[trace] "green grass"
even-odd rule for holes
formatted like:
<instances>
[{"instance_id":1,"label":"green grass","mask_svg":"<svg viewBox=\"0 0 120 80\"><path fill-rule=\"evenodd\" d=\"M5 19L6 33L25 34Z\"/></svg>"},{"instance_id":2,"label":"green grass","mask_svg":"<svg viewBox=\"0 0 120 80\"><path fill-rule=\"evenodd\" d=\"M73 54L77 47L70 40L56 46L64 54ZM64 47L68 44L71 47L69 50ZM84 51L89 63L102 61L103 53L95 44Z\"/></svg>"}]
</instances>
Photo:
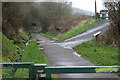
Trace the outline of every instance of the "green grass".
<instances>
[{"instance_id":1,"label":"green grass","mask_svg":"<svg viewBox=\"0 0 120 80\"><path fill-rule=\"evenodd\" d=\"M90 41L83 43L75 47L74 46L75 51L88 60L89 60L95 64L101 66L106 66L115 65L119 65L118 56L118 48L116 48L105 46L101 46L94 41Z\"/></svg>"},{"instance_id":2,"label":"green grass","mask_svg":"<svg viewBox=\"0 0 120 80\"><path fill-rule=\"evenodd\" d=\"M43 52L39 50L39 47L38 47L36 42L32 41L28 44L28 45L24 47L24 51L25 49L21 63L22 62L33 62L37 64L46 64L50 65L46 57L43 53ZM26 73L28 73L28 69L18 69L17 71L17 75L16 73L15 77L19 78L23 77L21 78L28 78L28 74ZM24 70L24 74L23 72Z\"/></svg>"},{"instance_id":3,"label":"green grass","mask_svg":"<svg viewBox=\"0 0 120 80\"><path fill-rule=\"evenodd\" d=\"M92 20L83 25L76 28L72 29L69 31L65 33L60 37L59 36L59 41L64 41L64 40L72 37L84 32L89 29L93 27L96 23L96 21L94 20Z\"/></svg>"},{"instance_id":4,"label":"green grass","mask_svg":"<svg viewBox=\"0 0 120 80\"><path fill-rule=\"evenodd\" d=\"M46 37L52 39L56 40L57 38L56 39L56 35L57 34L48 32L46 33L41 33L41 35Z\"/></svg>"},{"instance_id":5,"label":"green grass","mask_svg":"<svg viewBox=\"0 0 120 80\"><path fill-rule=\"evenodd\" d=\"M106 72L112 71L115 72L119 70L119 68L114 68L111 67L107 68L97 68L96 71L97 73Z\"/></svg>"},{"instance_id":6,"label":"green grass","mask_svg":"<svg viewBox=\"0 0 120 80\"><path fill-rule=\"evenodd\" d=\"M52 76L52 80L62 80L56 75L54 74L50 75Z\"/></svg>"},{"instance_id":7,"label":"green grass","mask_svg":"<svg viewBox=\"0 0 120 80\"><path fill-rule=\"evenodd\" d=\"M99 21L94 20L90 20L92 21L89 21L83 25L70 30L67 32L63 34L61 35L63 36L58 37L60 38L56 37L56 33L51 33L49 32L45 33L41 33L41 35L54 40L60 41L64 41L64 40L72 37L84 32L93 27L94 27L94 25Z\"/></svg>"},{"instance_id":8,"label":"green grass","mask_svg":"<svg viewBox=\"0 0 120 80\"><path fill-rule=\"evenodd\" d=\"M32 62L40 64L44 64L42 63L46 64L50 65L50 64L47 59L45 55L44 55L42 51L39 50L39 47L38 47L36 42L32 41L26 46L20 43L21 44L13 44L13 40L9 40L6 36L1 33L0 35L2 35L2 44L3 42L2 46L3 50L2 48L2 55L3 53L2 58L2 62L5 63L10 63L15 62L14 59L16 58L20 58L20 55L22 55L22 59L21 57L22 60L18 62ZM12 69L3 69L3 73L1 74L3 74L3 78L28 78L28 69L24 69L25 68L21 69L17 69L17 71L14 76L12 76L13 74L11 70ZM24 37L27 39L26 35L24 33ZM21 51L24 49L26 51ZM20 52L20 54L16 53L19 52ZM10 60L13 59L13 61Z\"/></svg>"},{"instance_id":9,"label":"green grass","mask_svg":"<svg viewBox=\"0 0 120 80\"><path fill-rule=\"evenodd\" d=\"M9 62L10 60L9 59L10 59L14 61L14 58L17 58L19 56L17 54L18 49L17 48L19 48L18 46L13 44L13 40L9 40L6 36L1 33L2 36L2 57L3 57L3 60L2 60L3 62ZM19 50L21 52L21 50ZM14 58L13 58L14 57Z\"/></svg>"},{"instance_id":10,"label":"green grass","mask_svg":"<svg viewBox=\"0 0 120 80\"><path fill-rule=\"evenodd\" d=\"M38 64L45 63L43 64L48 63L48 61L46 57L45 56L42 51L39 50L39 47L38 47L36 42L31 41L27 46L25 46L24 50L25 50L24 54L22 60L23 58L22 62L29 62L40 63Z\"/></svg>"},{"instance_id":11,"label":"green grass","mask_svg":"<svg viewBox=\"0 0 120 80\"><path fill-rule=\"evenodd\" d=\"M17 58L19 58L20 57L18 53L17 53L19 50L20 54L22 54L23 55L22 60L22 62L27 62L42 63L48 63L48 61L46 57L45 56L42 51L39 50L39 47L38 47L36 42L32 41L26 46L22 44L17 44L20 46L18 46L14 44L13 45L13 41L8 39L5 35L2 34L2 53L3 59L2 57L4 63L5 62L10 62L9 58L14 58L12 57ZM26 50L23 52L22 49Z\"/></svg>"}]
</instances>

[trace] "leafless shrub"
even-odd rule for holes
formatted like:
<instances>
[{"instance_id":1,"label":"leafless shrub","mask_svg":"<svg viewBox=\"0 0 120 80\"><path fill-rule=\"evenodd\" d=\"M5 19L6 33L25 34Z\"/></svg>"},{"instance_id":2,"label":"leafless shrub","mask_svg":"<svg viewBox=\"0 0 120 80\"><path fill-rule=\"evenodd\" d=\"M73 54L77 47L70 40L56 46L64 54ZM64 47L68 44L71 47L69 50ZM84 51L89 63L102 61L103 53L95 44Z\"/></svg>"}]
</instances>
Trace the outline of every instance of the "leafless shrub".
<instances>
[{"instance_id":1,"label":"leafless shrub","mask_svg":"<svg viewBox=\"0 0 120 80\"><path fill-rule=\"evenodd\" d=\"M117 42L119 42L120 34L120 1L114 0L104 0L107 2L104 2L104 4L106 8L109 12L110 22L111 24L106 36L106 38L105 36L103 41L105 41L103 43L107 45L116 46L117 47L119 43Z\"/></svg>"}]
</instances>

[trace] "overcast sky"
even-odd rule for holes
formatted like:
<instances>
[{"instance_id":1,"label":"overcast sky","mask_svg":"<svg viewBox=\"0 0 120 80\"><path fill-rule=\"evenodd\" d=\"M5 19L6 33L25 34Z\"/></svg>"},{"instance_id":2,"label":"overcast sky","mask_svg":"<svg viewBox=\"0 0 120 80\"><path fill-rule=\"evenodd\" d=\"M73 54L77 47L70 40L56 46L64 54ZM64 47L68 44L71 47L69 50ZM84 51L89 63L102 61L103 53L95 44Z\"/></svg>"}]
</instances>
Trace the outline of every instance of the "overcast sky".
<instances>
[{"instance_id":1,"label":"overcast sky","mask_svg":"<svg viewBox=\"0 0 120 80\"><path fill-rule=\"evenodd\" d=\"M55 1L72 1L72 6L78 8L89 11L95 12L95 0L35 0L37 1L41 1L39 2L44 1L48 2ZM101 5L103 4L102 0L96 0L97 2L97 11L98 11L102 10L103 6Z\"/></svg>"},{"instance_id":2,"label":"overcast sky","mask_svg":"<svg viewBox=\"0 0 120 80\"><path fill-rule=\"evenodd\" d=\"M69 0L72 1L73 5L71 6L82 9L89 11L95 12L95 0ZM103 4L102 6L103 2L102 0L96 0L97 2L97 11L101 11L99 10L103 9Z\"/></svg>"}]
</instances>

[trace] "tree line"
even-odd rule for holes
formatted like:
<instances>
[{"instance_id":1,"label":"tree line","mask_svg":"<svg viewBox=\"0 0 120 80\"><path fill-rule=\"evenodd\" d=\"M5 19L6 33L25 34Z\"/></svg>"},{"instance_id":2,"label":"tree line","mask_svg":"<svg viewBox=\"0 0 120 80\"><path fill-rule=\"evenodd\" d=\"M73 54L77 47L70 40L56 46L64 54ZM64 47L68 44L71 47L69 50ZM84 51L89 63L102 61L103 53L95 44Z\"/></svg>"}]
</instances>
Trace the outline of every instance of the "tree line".
<instances>
[{"instance_id":1,"label":"tree line","mask_svg":"<svg viewBox=\"0 0 120 80\"><path fill-rule=\"evenodd\" d=\"M18 32L21 28L22 29L26 31L30 32L30 30L40 27L42 33L43 32L47 32L50 26L54 27L56 29L54 30L60 31L60 28L64 26L62 26L65 20L66 22L69 18L69 15L71 15L71 4L68 2L42 2L38 3L32 2L18 2L20 3L14 2L3 2L2 5L2 28L3 32L8 38L12 38L12 36L18 34Z\"/></svg>"},{"instance_id":2,"label":"tree line","mask_svg":"<svg viewBox=\"0 0 120 80\"><path fill-rule=\"evenodd\" d=\"M120 1L118 0L104 0L104 5L106 9L106 11L107 9L109 13L109 17L110 25L108 32L107 30L107 35L103 37L105 38L102 38L102 43L106 45L114 46L115 47L119 47L120 45L119 45L120 31Z\"/></svg>"}]
</instances>

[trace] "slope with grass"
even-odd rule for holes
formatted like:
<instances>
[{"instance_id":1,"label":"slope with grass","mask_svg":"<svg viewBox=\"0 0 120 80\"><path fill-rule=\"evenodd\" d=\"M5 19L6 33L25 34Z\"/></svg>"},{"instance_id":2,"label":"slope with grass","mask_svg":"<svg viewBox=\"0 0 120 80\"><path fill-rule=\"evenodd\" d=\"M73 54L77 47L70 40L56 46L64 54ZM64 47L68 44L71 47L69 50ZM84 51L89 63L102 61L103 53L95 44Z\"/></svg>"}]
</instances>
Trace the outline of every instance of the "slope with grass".
<instances>
[{"instance_id":1,"label":"slope with grass","mask_svg":"<svg viewBox=\"0 0 120 80\"><path fill-rule=\"evenodd\" d=\"M0 34L1 36L2 34L2 62L5 63L21 62L32 62L42 64L44 63L45 64L47 63L49 66L49 63L46 57L43 53L43 52L39 50L39 47L38 47L36 42L32 41L26 46L23 44L21 44L25 41L22 40L18 40L21 42L18 44L14 44L14 41L13 40L9 40L6 36L1 33ZM8 70L4 69L6 70L3 69L3 78L28 78L28 69L16 69L18 70L12 69L6 69ZM27 37L27 35L23 34L22 35L23 37ZM19 58L21 60L15 60Z\"/></svg>"},{"instance_id":2,"label":"slope with grass","mask_svg":"<svg viewBox=\"0 0 120 80\"><path fill-rule=\"evenodd\" d=\"M37 64L46 64L50 65L47 58L46 57L43 53L43 52L39 50L39 47L38 47L36 42L32 41L26 46L24 46L24 53L21 61L19 61L23 63L26 62L33 62ZM29 73L28 69L18 69L15 75L15 78L22 78L20 77L24 78L28 78L28 71Z\"/></svg>"},{"instance_id":3,"label":"slope with grass","mask_svg":"<svg viewBox=\"0 0 120 80\"><path fill-rule=\"evenodd\" d=\"M9 40L6 36L1 33L0 35L2 35L2 62L13 62L16 60L14 59L20 56L17 54L18 50L21 54L21 50L16 44L15 46L13 42L15 42L13 40Z\"/></svg>"},{"instance_id":4,"label":"slope with grass","mask_svg":"<svg viewBox=\"0 0 120 80\"><path fill-rule=\"evenodd\" d=\"M44 64L49 62L48 61L46 57L43 53L43 52L38 49L41 47L37 46L37 43L33 41L31 41L28 45L24 47L24 52L23 57L21 62L32 62L42 64L43 62Z\"/></svg>"},{"instance_id":5,"label":"slope with grass","mask_svg":"<svg viewBox=\"0 0 120 80\"><path fill-rule=\"evenodd\" d=\"M114 65L118 65L119 61L118 60L118 48L109 47L107 46L103 46L98 44L93 40L91 41L89 41L81 44L75 47L74 48L76 52L77 50L77 54L78 53L85 58L89 60L95 64L101 66L107 66Z\"/></svg>"},{"instance_id":6,"label":"slope with grass","mask_svg":"<svg viewBox=\"0 0 120 80\"><path fill-rule=\"evenodd\" d=\"M94 25L98 22L96 20L93 20L89 21L83 25L70 30L62 35L62 36L59 37L59 41L64 41L64 40L72 37L82 33L88 30L93 27L94 27Z\"/></svg>"},{"instance_id":7,"label":"slope with grass","mask_svg":"<svg viewBox=\"0 0 120 80\"><path fill-rule=\"evenodd\" d=\"M95 26L98 21L94 20L91 20L87 22L81 26L76 27L72 29L67 32L62 34L61 36L57 37L56 38L57 34L55 33L51 33L49 32L45 33L41 33L41 35L54 40L63 41L66 39L70 38L84 32L88 30L93 27L94 27L94 24Z\"/></svg>"}]
</instances>

